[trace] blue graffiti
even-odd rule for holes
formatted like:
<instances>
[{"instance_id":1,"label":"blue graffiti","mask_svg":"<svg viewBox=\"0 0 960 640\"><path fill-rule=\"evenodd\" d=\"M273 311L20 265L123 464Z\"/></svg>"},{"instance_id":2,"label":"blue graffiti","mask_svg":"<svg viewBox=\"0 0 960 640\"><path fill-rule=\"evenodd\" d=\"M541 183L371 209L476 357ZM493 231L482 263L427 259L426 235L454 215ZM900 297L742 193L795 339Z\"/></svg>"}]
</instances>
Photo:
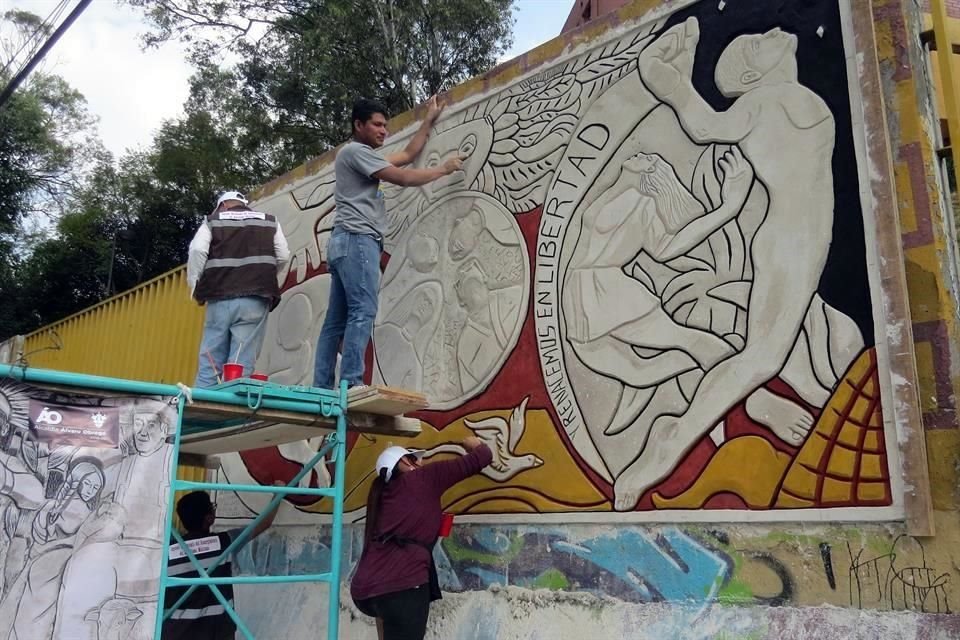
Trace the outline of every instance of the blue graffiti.
<instances>
[{"instance_id":1,"label":"blue graffiti","mask_svg":"<svg viewBox=\"0 0 960 640\"><path fill-rule=\"evenodd\" d=\"M554 550L569 553L607 571L626 583L634 586L645 601L690 602L694 603L711 602L730 575L730 567L724 558L676 528L670 528L653 537L637 530L627 530L575 543L560 541L553 543Z\"/></svg>"}]
</instances>

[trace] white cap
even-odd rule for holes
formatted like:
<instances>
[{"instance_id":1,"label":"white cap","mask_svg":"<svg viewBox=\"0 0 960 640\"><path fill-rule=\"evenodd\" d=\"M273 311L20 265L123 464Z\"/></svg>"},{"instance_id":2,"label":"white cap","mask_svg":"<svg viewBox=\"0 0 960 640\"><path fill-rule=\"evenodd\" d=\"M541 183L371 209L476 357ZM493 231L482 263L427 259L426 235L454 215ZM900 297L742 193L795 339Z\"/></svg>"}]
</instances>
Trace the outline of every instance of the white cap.
<instances>
[{"instance_id":1,"label":"white cap","mask_svg":"<svg viewBox=\"0 0 960 640\"><path fill-rule=\"evenodd\" d=\"M236 200L242 202L244 205L249 204L247 198L241 193L237 191L226 191L221 193L214 208L214 212L225 202L231 200Z\"/></svg>"},{"instance_id":2,"label":"white cap","mask_svg":"<svg viewBox=\"0 0 960 640\"><path fill-rule=\"evenodd\" d=\"M408 455L414 455L418 460L422 459L425 452L424 450L408 449L397 446L390 446L381 453L376 462L376 469L378 476L382 469L386 469L385 481L390 481L396 464L404 457Z\"/></svg>"}]
</instances>

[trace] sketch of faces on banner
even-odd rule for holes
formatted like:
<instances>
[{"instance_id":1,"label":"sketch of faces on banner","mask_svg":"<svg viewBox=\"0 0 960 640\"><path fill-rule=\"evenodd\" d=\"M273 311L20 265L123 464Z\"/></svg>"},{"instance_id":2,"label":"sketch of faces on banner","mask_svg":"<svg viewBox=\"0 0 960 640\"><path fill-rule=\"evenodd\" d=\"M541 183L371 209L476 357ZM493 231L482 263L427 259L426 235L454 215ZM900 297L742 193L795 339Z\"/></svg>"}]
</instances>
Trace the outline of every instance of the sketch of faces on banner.
<instances>
[{"instance_id":1,"label":"sketch of faces on banner","mask_svg":"<svg viewBox=\"0 0 960 640\"><path fill-rule=\"evenodd\" d=\"M10 638L45 640L49 638L86 639L96 637L139 638L151 637L155 612L172 451L165 439L176 425L176 410L164 399L123 399L68 396L16 383L0 382L0 605L0 629L10 630ZM120 445L78 446L72 437L61 442L37 435L38 413L30 411L31 404L73 413L112 416L119 420ZM96 635L110 625L114 636Z\"/></svg>"},{"instance_id":2,"label":"sketch of faces on banner","mask_svg":"<svg viewBox=\"0 0 960 640\"><path fill-rule=\"evenodd\" d=\"M497 201L480 193L445 197L430 208L409 228L391 257L382 280L379 312L374 333L376 359L375 382L423 391L436 409L452 408L481 392L493 378L516 343L526 311L526 292L529 281L529 264L519 228L512 215Z\"/></svg>"}]
</instances>

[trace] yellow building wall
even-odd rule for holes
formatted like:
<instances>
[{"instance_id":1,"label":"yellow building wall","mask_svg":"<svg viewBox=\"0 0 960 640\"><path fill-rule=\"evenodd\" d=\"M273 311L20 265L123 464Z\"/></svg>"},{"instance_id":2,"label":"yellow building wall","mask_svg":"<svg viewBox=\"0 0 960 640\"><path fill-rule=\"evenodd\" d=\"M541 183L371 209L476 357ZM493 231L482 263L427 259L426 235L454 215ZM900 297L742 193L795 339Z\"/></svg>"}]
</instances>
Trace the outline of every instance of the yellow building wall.
<instances>
[{"instance_id":1,"label":"yellow building wall","mask_svg":"<svg viewBox=\"0 0 960 640\"><path fill-rule=\"evenodd\" d=\"M936 105L938 116L943 119L947 118L941 87L940 75L938 71L938 58L939 52L931 52L931 78L935 88L936 96ZM960 44L960 18L956 17L948 17L946 25L947 31L952 44ZM933 29L933 22L931 14L923 14L923 26L925 30L929 30ZM955 78L955 90L960 96L960 77ZM960 55L954 54L955 66L960 60Z\"/></svg>"}]
</instances>

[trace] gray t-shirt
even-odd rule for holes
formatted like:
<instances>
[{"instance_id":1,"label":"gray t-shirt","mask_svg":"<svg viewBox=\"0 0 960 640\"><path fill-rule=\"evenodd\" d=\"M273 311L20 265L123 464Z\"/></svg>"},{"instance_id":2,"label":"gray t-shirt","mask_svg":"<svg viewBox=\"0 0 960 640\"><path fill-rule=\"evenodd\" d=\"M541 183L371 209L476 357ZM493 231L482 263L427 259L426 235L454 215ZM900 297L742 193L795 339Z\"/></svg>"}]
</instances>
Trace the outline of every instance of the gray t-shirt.
<instances>
[{"instance_id":1,"label":"gray t-shirt","mask_svg":"<svg viewBox=\"0 0 960 640\"><path fill-rule=\"evenodd\" d=\"M382 240L387 230L385 199L378 179L371 176L375 173L392 165L368 145L352 140L340 150L335 159L335 197L336 209L335 226L352 233L374 236Z\"/></svg>"}]
</instances>

